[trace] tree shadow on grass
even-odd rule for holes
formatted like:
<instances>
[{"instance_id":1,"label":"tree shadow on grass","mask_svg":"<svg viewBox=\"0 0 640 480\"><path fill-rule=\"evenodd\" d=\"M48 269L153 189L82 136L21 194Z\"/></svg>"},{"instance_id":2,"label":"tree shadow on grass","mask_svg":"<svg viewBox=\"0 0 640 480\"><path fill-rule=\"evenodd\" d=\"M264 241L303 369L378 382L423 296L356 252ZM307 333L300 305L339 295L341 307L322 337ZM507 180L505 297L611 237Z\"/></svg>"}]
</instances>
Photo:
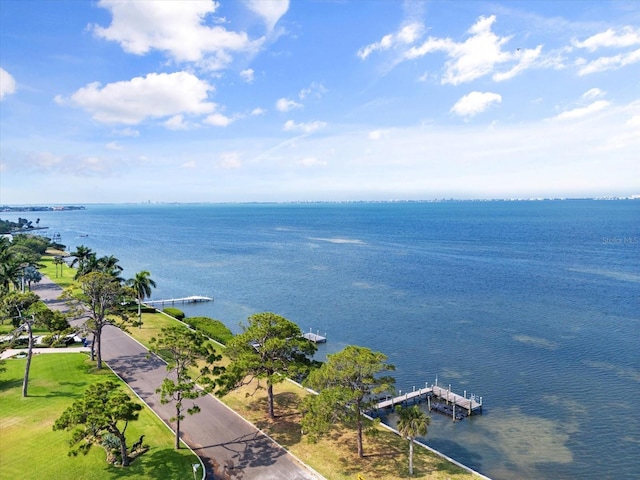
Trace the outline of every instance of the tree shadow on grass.
<instances>
[{"instance_id":1,"label":"tree shadow on grass","mask_svg":"<svg viewBox=\"0 0 640 480\"><path fill-rule=\"evenodd\" d=\"M170 480L187 480L193 478L193 472L192 461L196 464L196 458L186 456L170 448L153 449L136 458L129 467L124 467L105 464L104 470L107 472L109 477L114 479L121 478L142 478ZM200 469L197 478L200 479L202 474Z\"/></svg>"},{"instance_id":2,"label":"tree shadow on grass","mask_svg":"<svg viewBox=\"0 0 640 480\"><path fill-rule=\"evenodd\" d=\"M302 433L300 423L299 405L300 401L298 395L290 392L282 392L274 395L274 407L276 418L272 420L267 417L254 421L254 424L260 429L268 432L271 437L278 443L286 447L290 447L300 442L302 438ZM265 397L252 402L251 407L266 412L267 408L267 401Z\"/></svg>"},{"instance_id":3,"label":"tree shadow on grass","mask_svg":"<svg viewBox=\"0 0 640 480\"><path fill-rule=\"evenodd\" d=\"M22 386L23 380L21 379L8 379L6 380L0 380L0 391L5 391L9 390L16 389Z\"/></svg>"}]
</instances>

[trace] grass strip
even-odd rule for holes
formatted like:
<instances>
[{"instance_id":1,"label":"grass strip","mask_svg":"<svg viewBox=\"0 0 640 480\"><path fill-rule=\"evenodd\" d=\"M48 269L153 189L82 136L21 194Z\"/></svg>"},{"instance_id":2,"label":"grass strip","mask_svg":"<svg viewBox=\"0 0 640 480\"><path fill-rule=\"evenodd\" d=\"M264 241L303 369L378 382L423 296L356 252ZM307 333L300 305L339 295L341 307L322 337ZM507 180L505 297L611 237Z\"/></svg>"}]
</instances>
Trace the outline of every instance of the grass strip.
<instances>
[{"instance_id":1,"label":"grass strip","mask_svg":"<svg viewBox=\"0 0 640 480\"><path fill-rule=\"evenodd\" d=\"M127 432L127 441L132 443L145 434L144 444L151 448L132 462L131 466L124 468L107 464L104 449L94 446L86 456L68 457L70 432L52 431L53 423L84 391L91 384L108 379L120 381L110 370L96 371L85 354L63 354L45 354L33 356L29 387L29 397L21 398L21 390L25 359L11 359L6 362L7 371L0 374L0 430L2 434L0 445L0 470L2 479L45 478L66 478L96 480L121 478L134 479L160 478L165 479L179 479L192 478L192 464L199 462L189 450L174 451L173 446L173 435L158 417L146 407L140 413L139 421L130 422Z\"/></svg>"}]
</instances>

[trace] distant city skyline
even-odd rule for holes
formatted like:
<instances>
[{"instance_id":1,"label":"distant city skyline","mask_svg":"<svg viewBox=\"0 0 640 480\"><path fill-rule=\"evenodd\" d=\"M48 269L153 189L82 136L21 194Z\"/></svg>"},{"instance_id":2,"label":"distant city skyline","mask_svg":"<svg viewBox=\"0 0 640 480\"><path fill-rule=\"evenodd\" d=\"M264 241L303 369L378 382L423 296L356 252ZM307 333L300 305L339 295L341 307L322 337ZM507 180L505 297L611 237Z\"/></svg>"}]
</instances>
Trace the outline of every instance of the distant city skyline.
<instances>
[{"instance_id":1,"label":"distant city skyline","mask_svg":"<svg viewBox=\"0 0 640 480\"><path fill-rule=\"evenodd\" d=\"M0 204L74 204L138 202L257 202L529 198L626 197L640 194L640 3L633 1L518 1L299 1L257 0L231 1L32 1L4 0L0 9Z\"/></svg>"}]
</instances>

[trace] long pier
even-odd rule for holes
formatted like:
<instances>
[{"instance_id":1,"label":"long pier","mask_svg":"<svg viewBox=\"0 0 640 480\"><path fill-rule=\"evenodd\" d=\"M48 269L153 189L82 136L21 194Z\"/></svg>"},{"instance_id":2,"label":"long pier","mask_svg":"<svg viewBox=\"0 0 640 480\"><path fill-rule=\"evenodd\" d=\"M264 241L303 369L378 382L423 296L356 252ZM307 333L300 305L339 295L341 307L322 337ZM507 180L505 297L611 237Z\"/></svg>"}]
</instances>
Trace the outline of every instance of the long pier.
<instances>
[{"instance_id":1,"label":"long pier","mask_svg":"<svg viewBox=\"0 0 640 480\"><path fill-rule=\"evenodd\" d=\"M467 391L462 396L451 391L451 385L446 388L437 385L437 380L435 384L430 385L426 384L424 388L417 389L414 387L413 391L407 392L403 394L399 390L399 395L391 398L388 398L377 403L374 410L379 410L393 408L397 405L408 405L411 403L416 404L426 400L429 411L434 410L452 417L453 420L460 420L466 416L470 416L478 412L482 413L482 397L471 394L467 397Z\"/></svg>"},{"instance_id":2,"label":"long pier","mask_svg":"<svg viewBox=\"0 0 640 480\"><path fill-rule=\"evenodd\" d=\"M159 300L148 300L142 303L149 305L160 305L164 306L165 304L186 303L193 303L206 302L213 301L213 298L208 297L204 296L190 296L188 297Z\"/></svg>"}]
</instances>

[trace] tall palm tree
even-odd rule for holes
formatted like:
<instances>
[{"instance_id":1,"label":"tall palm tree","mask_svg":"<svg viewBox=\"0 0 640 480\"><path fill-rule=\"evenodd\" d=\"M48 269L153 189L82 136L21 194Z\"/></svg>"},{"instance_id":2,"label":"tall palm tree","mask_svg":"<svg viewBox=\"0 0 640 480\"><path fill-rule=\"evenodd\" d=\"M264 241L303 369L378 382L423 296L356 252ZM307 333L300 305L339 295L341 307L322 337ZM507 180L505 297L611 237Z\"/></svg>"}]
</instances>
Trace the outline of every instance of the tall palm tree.
<instances>
[{"instance_id":1,"label":"tall palm tree","mask_svg":"<svg viewBox=\"0 0 640 480\"><path fill-rule=\"evenodd\" d=\"M427 427L430 423L430 417L423 411L419 407L414 405L412 408L404 408L400 407L396 410L399 416L397 426L397 428L402 437L409 440L410 444L409 457L409 474L413 476L413 447L415 439L417 436L424 437L427 433Z\"/></svg>"},{"instance_id":2,"label":"tall palm tree","mask_svg":"<svg viewBox=\"0 0 640 480\"><path fill-rule=\"evenodd\" d=\"M7 293L12 285L16 290L20 290L23 271L23 266L19 260L13 258L9 258L1 263L0 264L0 291Z\"/></svg>"},{"instance_id":3,"label":"tall palm tree","mask_svg":"<svg viewBox=\"0 0 640 480\"><path fill-rule=\"evenodd\" d=\"M90 252L81 262L78 262L78 268L74 277L75 280L77 280L83 276L93 272L102 272L101 265L99 260L94 252Z\"/></svg>"},{"instance_id":4,"label":"tall palm tree","mask_svg":"<svg viewBox=\"0 0 640 480\"><path fill-rule=\"evenodd\" d=\"M83 245L79 245L81 246L76 247L76 251L70 253L70 256L75 257L70 266L74 267L77 263L79 271L83 269L82 268L91 255L94 255L91 248L87 247Z\"/></svg>"},{"instance_id":5,"label":"tall palm tree","mask_svg":"<svg viewBox=\"0 0 640 480\"><path fill-rule=\"evenodd\" d=\"M120 273L124 270L119 264L118 266L119 259L112 255L100 257L98 260L99 271L110 275L120 283L124 280L120 277Z\"/></svg>"},{"instance_id":6,"label":"tall palm tree","mask_svg":"<svg viewBox=\"0 0 640 480\"><path fill-rule=\"evenodd\" d=\"M151 297L151 289L156 287L156 284L154 280L150 278L150 272L146 271L142 271L135 274L135 277L126 281L127 285L131 286L135 293L138 304L138 324L140 329L142 327L141 314L141 305L145 298Z\"/></svg>"},{"instance_id":7,"label":"tall palm tree","mask_svg":"<svg viewBox=\"0 0 640 480\"><path fill-rule=\"evenodd\" d=\"M60 271L60 276L62 276L63 270L63 264L65 263L64 259L61 255L57 255L55 256L54 257L54 262L56 269L56 279L58 276L58 268Z\"/></svg>"}]
</instances>

